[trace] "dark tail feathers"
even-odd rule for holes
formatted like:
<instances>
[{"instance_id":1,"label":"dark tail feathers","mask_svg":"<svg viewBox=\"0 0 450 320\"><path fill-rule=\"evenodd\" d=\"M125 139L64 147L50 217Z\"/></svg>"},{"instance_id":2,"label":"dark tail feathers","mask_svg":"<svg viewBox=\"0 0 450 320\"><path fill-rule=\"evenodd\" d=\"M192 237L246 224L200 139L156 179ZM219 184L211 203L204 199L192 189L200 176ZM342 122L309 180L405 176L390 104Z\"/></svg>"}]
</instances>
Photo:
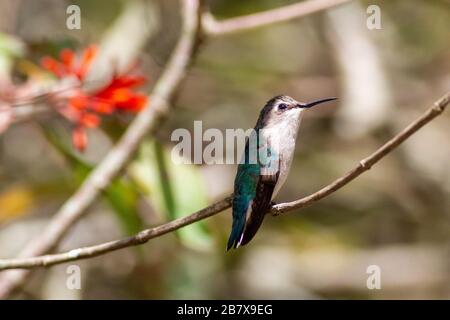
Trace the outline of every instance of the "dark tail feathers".
<instances>
[{"instance_id":1,"label":"dark tail feathers","mask_svg":"<svg viewBox=\"0 0 450 320\"><path fill-rule=\"evenodd\" d=\"M252 207L252 211L247 221L245 216L241 217L238 219L233 219L233 224L231 233L228 242L227 247L227 251L233 247L235 249L240 246L249 243L253 238L259 229L263 221L266 214L270 208L271 205L270 198L268 202L264 201L264 202Z\"/></svg>"}]
</instances>

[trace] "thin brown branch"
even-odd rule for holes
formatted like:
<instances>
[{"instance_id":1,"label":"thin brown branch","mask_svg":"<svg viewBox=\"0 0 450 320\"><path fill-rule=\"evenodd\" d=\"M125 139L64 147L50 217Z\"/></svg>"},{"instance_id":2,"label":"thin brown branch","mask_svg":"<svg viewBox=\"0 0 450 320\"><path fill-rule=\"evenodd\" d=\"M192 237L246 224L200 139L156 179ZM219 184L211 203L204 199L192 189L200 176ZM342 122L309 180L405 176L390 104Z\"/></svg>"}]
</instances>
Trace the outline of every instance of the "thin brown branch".
<instances>
[{"instance_id":1,"label":"thin brown branch","mask_svg":"<svg viewBox=\"0 0 450 320\"><path fill-rule=\"evenodd\" d=\"M47 255L36 257L21 259L12 259L0 260L0 270L19 268L28 269L41 266L49 266L75 260L79 260L96 256L120 249L145 243L151 239L171 232L214 215L225 210L231 206L232 195L228 197L211 205L188 216L179 218L165 224L152 228L144 230L133 236L118 240L116 240L93 246L76 249L63 253Z\"/></svg>"},{"instance_id":2,"label":"thin brown branch","mask_svg":"<svg viewBox=\"0 0 450 320\"><path fill-rule=\"evenodd\" d=\"M204 13L202 17L202 26L205 33L212 36L221 35L243 31L273 24L287 21L314 13L322 11L348 2L352 0L310 0L262 12L234 18L227 19L222 21L218 21L209 13Z\"/></svg>"},{"instance_id":3,"label":"thin brown branch","mask_svg":"<svg viewBox=\"0 0 450 320\"><path fill-rule=\"evenodd\" d=\"M232 196L228 197L207 207L188 216L180 218L154 228L143 230L134 236L97 245L76 249L63 253L42 256L22 259L10 259L0 260L0 270L19 268L28 269L39 267L48 266L81 259L89 258L127 247L139 245L145 243L151 239L155 238L201 220L212 216L230 207ZM449 92L433 104L425 113L388 141L368 157L360 161L356 167L340 178L311 195L292 202L275 205L271 212L275 215L288 212L311 204L333 193L344 186L369 169L376 163L428 123L443 112L450 101L450 92Z\"/></svg>"},{"instance_id":4,"label":"thin brown branch","mask_svg":"<svg viewBox=\"0 0 450 320\"><path fill-rule=\"evenodd\" d=\"M39 237L33 241L20 253L19 257L26 257L42 255L52 250L74 223L82 217L87 208L91 205L101 192L121 171L134 154L137 148L147 133L155 128L169 111L169 102L185 74L187 68L194 54L199 28L199 0L181 0L181 7L183 22L180 38L164 71L157 83L150 98L151 103L135 118L119 141L108 153L103 160L88 177L81 186L63 205ZM28 272L24 270L7 272L0 277L0 299L8 296L27 279Z\"/></svg>"}]
</instances>

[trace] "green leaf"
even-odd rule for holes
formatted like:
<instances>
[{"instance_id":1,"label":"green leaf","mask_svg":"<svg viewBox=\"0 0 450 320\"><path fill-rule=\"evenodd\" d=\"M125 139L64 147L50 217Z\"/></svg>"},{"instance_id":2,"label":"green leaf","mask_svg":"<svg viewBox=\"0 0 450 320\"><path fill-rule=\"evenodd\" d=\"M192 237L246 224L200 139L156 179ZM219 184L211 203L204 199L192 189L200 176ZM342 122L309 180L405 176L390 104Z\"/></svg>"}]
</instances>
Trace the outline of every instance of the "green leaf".
<instances>
[{"instance_id":1,"label":"green leaf","mask_svg":"<svg viewBox=\"0 0 450 320\"><path fill-rule=\"evenodd\" d=\"M170 150L165 149L157 142L147 140L141 147L138 158L129 168L131 176L142 189L158 212L171 219L182 217L200 209L206 206L208 202L206 194L206 190L204 182L197 167L193 165L176 165L171 159L171 155ZM183 244L191 248L198 250L206 250L212 247L212 240L206 226L204 220L180 229L176 232Z\"/></svg>"}]
</instances>

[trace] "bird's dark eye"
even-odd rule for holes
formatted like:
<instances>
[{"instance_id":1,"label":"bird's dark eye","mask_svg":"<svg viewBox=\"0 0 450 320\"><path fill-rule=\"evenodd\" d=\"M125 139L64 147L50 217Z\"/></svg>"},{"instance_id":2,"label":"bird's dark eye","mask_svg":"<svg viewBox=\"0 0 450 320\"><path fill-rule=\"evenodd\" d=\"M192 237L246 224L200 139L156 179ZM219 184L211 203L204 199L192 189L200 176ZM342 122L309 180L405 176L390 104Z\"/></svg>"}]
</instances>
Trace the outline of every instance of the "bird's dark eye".
<instances>
[{"instance_id":1,"label":"bird's dark eye","mask_svg":"<svg viewBox=\"0 0 450 320\"><path fill-rule=\"evenodd\" d=\"M282 103L278 105L278 110L286 110L288 107L288 105L284 103Z\"/></svg>"}]
</instances>

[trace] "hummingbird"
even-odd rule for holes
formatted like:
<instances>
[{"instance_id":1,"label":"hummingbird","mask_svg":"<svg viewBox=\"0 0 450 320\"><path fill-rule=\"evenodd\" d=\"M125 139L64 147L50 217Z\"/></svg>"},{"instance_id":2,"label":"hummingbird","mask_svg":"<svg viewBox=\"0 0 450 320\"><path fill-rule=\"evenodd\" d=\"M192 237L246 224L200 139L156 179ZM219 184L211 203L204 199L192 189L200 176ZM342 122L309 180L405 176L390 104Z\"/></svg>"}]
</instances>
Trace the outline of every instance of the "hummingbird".
<instances>
[{"instance_id":1,"label":"hummingbird","mask_svg":"<svg viewBox=\"0 0 450 320\"><path fill-rule=\"evenodd\" d=\"M322 103L334 100L337 98L327 98L306 103L297 101L287 95L279 95L269 100L262 109L252 134L247 139L243 156L238 168L234 183L234 194L232 202L232 214L233 218L232 227L227 246L227 251L248 243L253 238L260 227L266 214L274 203L272 201L284 183L288 175L294 154L296 140L302 116L305 110Z\"/></svg>"}]
</instances>

